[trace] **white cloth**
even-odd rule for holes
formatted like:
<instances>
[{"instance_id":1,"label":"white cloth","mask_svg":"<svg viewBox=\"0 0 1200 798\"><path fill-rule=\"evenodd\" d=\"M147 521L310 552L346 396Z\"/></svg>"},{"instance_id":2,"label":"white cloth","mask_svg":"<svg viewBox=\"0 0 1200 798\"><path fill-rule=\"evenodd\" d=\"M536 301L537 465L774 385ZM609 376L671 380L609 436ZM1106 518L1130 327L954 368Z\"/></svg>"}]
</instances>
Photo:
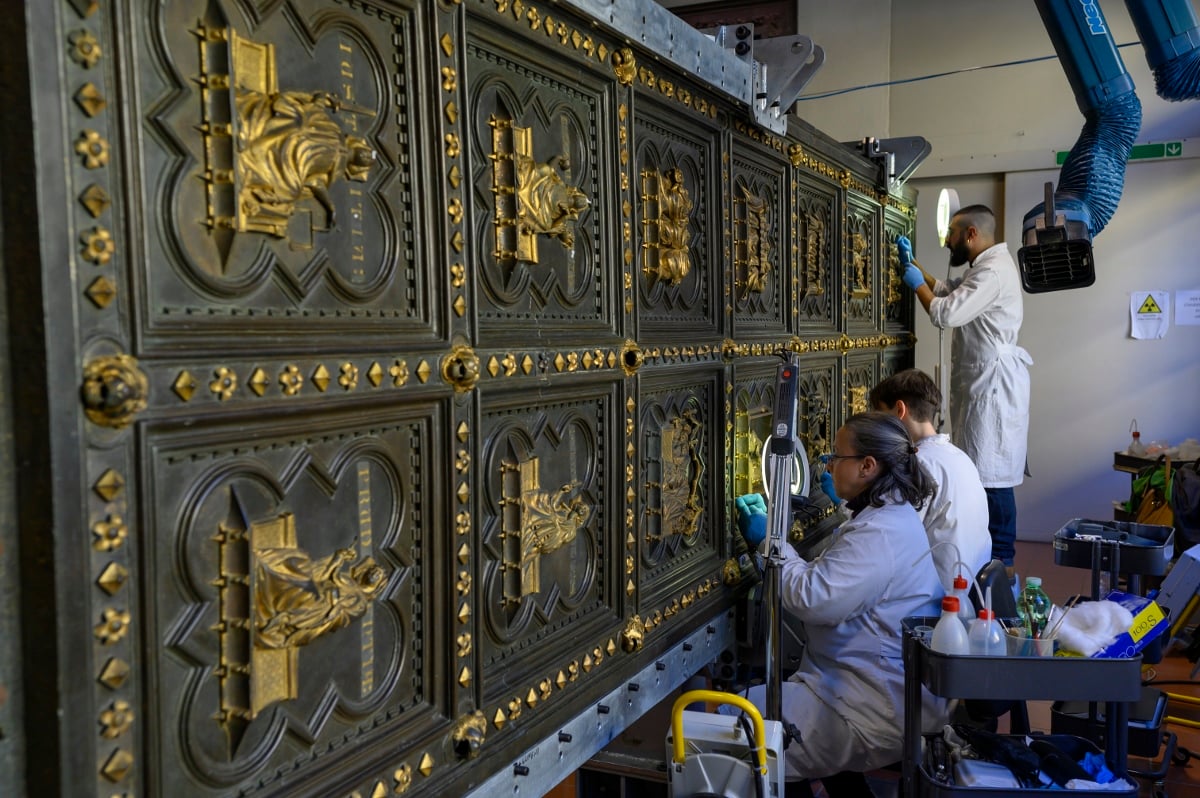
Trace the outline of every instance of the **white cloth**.
<instances>
[{"instance_id":1,"label":"white cloth","mask_svg":"<svg viewBox=\"0 0 1200 798\"><path fill-rule=\"evenodd\" d=\"M1117 636L1131 629L1133 622L1133 615L1127 608L1113 601L1102 600L1082 602L1066 611L1061 621L1054 620L1058 625L1056 636L1061 647L1086 657L1090 657L1113 642Z\"/></svg>"},{"instance_id":2,"label":"white cloth","mask_svg":"<svg viewBox=\"0 0 1200 798\"><path fill-rule=\"evenodd\" d=\"M916 441L918 460L937 485L937 493L918 511L926 531L934 563L943 586L949 589L955 576L963 569L955 564L960 557L965 565L964 577L970 582L991 559L992 543L988 525L989 515L986 495L975 465L963 451L952 444L947 434L936 434Z\"/></svg>"},{"instance_id":3,"label":"white cloth","mask_svg":"<svg viewBox=\"0 0 1200 798\"><path fill-rule=\"evenodd\" d=\"M928 539L915 511L907 502L867 508L841 526L828 550L810 562L799 557L790 546L784 546L780 584L782 607L802 622L807 644L799 669L782 686L783 719L797 726L801 738L788 747L786 757L789 777L816 778L846 770L869 770L899 761L903 754L904 679L901 623L905 617L938 615L943 591L933 564L928 556L913 564L928 547ZM923 691L923 721L927 731L937 731L947 722L948 702ZM750 700L763 707L763 690L750 690Z\"/></svg>"},{"instance_id":4,"label":"white cloth","mask_svg":"<svg viewBox=\"0 0 1200 798\"><path fill-rule=\"evenodd\" d=\"M1005 244L998 243L979 254L960 278L936 282L929 310L932 323L939 328L955 328L952 338L950 404L953 441L975 462L984 488L1012 487L1022 483L1026 461L1030 390L1029 369L1033 359L1016 343L1023 317L1023 301L1018 270Z\"/></svg>"}]
</instances>

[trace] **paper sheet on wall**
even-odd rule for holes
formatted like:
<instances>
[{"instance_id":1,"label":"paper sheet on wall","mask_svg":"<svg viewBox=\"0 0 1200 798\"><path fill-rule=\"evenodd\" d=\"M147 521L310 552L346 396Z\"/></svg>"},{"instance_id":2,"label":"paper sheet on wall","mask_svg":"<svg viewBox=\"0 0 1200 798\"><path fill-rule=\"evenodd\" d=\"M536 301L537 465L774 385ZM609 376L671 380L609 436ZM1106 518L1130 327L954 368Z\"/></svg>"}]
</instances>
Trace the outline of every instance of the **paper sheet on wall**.
<instances>
[{"instance_id":1,"label":"paper sheet on wall","mask_svg":"<svg viewBox=\"0 0 1200 798\"><path fill-rule=\"evenodd\" d=\"M1165 336L1169 323L1170 301L1170 293L1166 291L1136 291L1130 294L1131 336L1135 339L1161 339Z\"/></svg>"},{"instance_id":2,"label":"paper sheet on wall","mask_svg":"<svg viewBox=\"0 0 1200 798\"><path fill-rule=\"evenodd\" d=\"M1176 291L1176 300L1175 325L1200 325L1200 290Z\"/></svg>"}]
</instances>

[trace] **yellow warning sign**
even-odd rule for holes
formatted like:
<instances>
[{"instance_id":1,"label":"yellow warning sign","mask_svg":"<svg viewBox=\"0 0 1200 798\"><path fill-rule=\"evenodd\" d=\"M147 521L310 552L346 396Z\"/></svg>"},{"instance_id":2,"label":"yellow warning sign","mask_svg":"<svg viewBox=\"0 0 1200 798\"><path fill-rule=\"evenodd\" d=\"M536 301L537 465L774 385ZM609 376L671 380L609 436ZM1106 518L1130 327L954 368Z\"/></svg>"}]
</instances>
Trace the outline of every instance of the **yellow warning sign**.
<instances>
[{"instance_id":1,"label":"yellow warning sign","mask_svg":"<svg viewBox=\"0 0 1200 798\"><path fill-rule=\"evenodd\" d=\"M1137 312L1140 314L1160 314L1163 312L1155 300L1152 295L1148 294L1139 308Z\"/></svg>"}]
</instances>

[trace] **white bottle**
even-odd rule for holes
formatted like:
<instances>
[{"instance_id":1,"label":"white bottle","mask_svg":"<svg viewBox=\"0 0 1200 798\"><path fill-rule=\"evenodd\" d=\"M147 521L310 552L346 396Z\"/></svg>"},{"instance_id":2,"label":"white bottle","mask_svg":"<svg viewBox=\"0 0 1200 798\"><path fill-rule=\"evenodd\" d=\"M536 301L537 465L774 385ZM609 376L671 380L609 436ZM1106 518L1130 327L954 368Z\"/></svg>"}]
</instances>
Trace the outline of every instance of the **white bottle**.
<instances>
[{"instance_id":1,"label":"white bottle","mask_svg":"<svg viewBox=\"0 0 1200 798\"><path fill-rule=\"evenodd\" d=\"M952 582L952 589L946 594L958 598L959 604L958 615L965 629L969 630L971 624L975 621L972 605L969 598L969 590L967 580L960 574L955 576Z\"/></svg>"},{"instance_id":2,"label":"white bottle","mask_svg":"<svg viewBox=\"0 0 1200 798\"><path fill-rule=\"evenodd\" d=\"M1003 631L991 610L985 608L980 610L978 617L972 623L968 633L968 641L969 653L973 655L996 656L1005 656L1007 652L1007 645Z\"/></svg>"},{"instance_id":3,"label":"white bottle","mask_svg":"<svg viewBox=\"0 0 1200 798\"><path fill-rule=\"evenodd\" d=\"M945 596L942 600L942 613L933 631L930 644L931 649L944 654L957 655L965 655L969 653L969 644L966 630L958 617L959 607L959 599L954 596Z\"/></svg>"}]
</instances>

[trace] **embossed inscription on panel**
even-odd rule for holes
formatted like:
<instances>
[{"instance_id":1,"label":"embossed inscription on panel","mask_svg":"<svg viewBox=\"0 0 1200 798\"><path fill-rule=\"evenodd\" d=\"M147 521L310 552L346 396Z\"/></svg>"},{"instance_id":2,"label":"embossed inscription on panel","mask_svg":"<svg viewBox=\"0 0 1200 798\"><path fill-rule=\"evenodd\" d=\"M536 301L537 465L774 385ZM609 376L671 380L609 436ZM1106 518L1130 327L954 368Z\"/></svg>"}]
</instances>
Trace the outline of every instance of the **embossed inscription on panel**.
<instances>
[{"instance_id":1,"label":"embossed inscription on panel","mask_svg":"<svg viewBox=\"0 0 1200 798\"><path fill-rule=\"evenodd\" d=\"M598 270L600 190L596 131L603 88L600 82L568 84L530 64L519 63L474 42L466 49L471 72L468 123L472 126L471 155L477 212L472 217L476 245L473 250L482 284L480 314L506 320L516 316L590 318L599 317L603 299L598 287L604 275Z\"/></svg>"},{"instance_id":2,"label":"embossed inscription on panel","mask_svg":"<svg viewBox=\"0 0 1200 798\"><path fill-rule=\"evenodd\" d=\"M348 5L334 6L307 25L287 6L277 3L249 28L230 0L192 0L189 11L178 5L152 12L170 17L157 25L165 38L163 51L180 83L158 105L151 121L160 131L147 150L147 169L162 174L156 197L166 227L161 235L164 256L173 268L151 270L152 305L166 315L197 312L216 297L250 299L258 306L297 315L356 306L359 314L414 316L419 299L412 290L415 241L401 232L413 225L409 157L401 152L411 145L404 60L408 34L405 18Z\"/></svg>"},{"instance_id":3,"label":"embossed inscription on panel","mask_svg":"<svg viewBox=\"0 0 1200 798\"><path fill-rule=\"evenodd\" d=\"M156 733L184 748L195 778L229 785L295 755L294 742L278 750L286 735L314 742L305 762L315 762L330 751L326 738L349 739L369 717L401 727L433 722L428 713L397 713L429 702L420 650L435 645L438 634L422 621L430 597L422 576L424 504L421 474L428 470L428 422L416 420L382 426L362 417L363 433L278 433L263 427L251 438L262 443L248 447L245 434L213 430L204 435L215 442L202 447L170 436L152 436L159 529L175 532L162 540L153 563L161 584L177 586L158 595L164 643L156 667L161 712Z\"/></svg>"}]
</instances>

